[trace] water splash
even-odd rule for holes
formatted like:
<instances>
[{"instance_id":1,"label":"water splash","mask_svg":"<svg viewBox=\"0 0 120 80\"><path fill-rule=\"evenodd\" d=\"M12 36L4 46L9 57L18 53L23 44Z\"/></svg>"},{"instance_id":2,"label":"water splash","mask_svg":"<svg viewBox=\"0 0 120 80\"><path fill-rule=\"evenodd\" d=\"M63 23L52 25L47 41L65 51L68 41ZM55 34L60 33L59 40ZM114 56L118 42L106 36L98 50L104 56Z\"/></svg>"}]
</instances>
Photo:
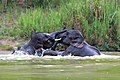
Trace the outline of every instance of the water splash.
<instances>
[{"instance_id":1,"label":"water splash","mask_svg":"<svg viewBox=\"0 0 120 80\"><path fill-rule=\"evenodd\" d=\"M54 60L65 59L69 59L82 60L88 60L88 59L92 60L97 59L95 60L100 59L111 59L109 60L114 59L120 59L120 56L114 55L104 55L106 54L92 56L81 57L77 56L73 56L69 55L70 56L63 56L65 57L61 56L46 56L40 57L36 55L29 55L22 52L19 52L19 54L9 54L11 53L7 54L1 54L0 56L0 60L26 60L39 59L49 60L54 59ZM17 53L18 53L18 52L17 51Z\"/></svg>"}]
</instances>

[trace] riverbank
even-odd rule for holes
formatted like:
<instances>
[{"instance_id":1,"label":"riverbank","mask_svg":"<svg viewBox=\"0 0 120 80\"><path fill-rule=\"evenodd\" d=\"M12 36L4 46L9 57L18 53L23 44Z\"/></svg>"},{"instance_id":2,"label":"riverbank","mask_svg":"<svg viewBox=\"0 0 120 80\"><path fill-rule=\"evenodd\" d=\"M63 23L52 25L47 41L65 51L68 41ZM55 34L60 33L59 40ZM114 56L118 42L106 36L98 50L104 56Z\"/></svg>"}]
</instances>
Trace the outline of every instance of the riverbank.
<instances>
[{"instance_id":1,"label":"riverbank","mask_svg":"<svg viewBox=\"0 0 120 80\"><path fill-rule=\"evenodd\" d=\"M6 39L0 39L0 51L11 51L17 48L18 47L22 46L23 44L27 42L27 40L19 39L21 40L16 40L9 38L11 39L7 38L9 39L4 38Z\"/></svg>"},{"instance_id":2,"label":"riverbank","mask_svg":"<svg viewBox=\"0 0 120 80\"><path fill-rule=\"evenodd\" d=\"M102 52L103 54L110 55L120 55L120 52ZM2 50L4 51L0 50L0 54L10 54L14 51L11 50L11 51Z\"/></svg>"},{"instance_id":3,"label":"riverbank","mask_svg":"<svg viewBox=\"0 0 120 80\"><path fill-rule=\"evenodd\" d=\"M46 0L42 1L40 0L36 0L39 2L36 2L32 0L34 4L36 7L32 8L22 7L22 8L15 2L8 3L8 5L6 5L6 11L4 12L1 12L2 11L3 11L4 6L0 3L0 10L1 15L0 16L1 23L0 21L0 39L4 37L4 38L13 37L17 40L18 39L28 39L33 31L49 33L60 30L64 27L66 27L69 29L73 28L80 30L84 36L87 42L89 42L89 44L98 46L100 50L119 51L120 51L120 45L119 47L120 41L120 16L120 2L117 0L106 0L108 1L102 0L56 0ZM29 0L27 1L29 4ZM12 1L14 0L9 0ZM37 6L40 5L42 6Z\"/></svg>"}]
</instances>

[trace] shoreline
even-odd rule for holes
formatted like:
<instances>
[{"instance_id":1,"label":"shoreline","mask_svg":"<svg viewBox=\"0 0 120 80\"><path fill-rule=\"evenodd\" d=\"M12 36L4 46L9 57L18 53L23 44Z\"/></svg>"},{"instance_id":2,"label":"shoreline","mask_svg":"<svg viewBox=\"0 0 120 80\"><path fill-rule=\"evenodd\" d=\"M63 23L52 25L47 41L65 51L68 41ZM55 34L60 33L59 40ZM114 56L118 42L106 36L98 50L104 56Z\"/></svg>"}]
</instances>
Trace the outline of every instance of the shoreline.
<instances>
[{"instance_id":1,"label":"shoreline","mask_svg":"<svg viewBox=\"0 0 120 80\"><path fill-rule=\"evenodd\" d=\"M0 54L10 54L14 51L0 51Z\"/></svg>"},{"instance_id":2,"label":"shoreline","mask_svg":"<svg viewBox=\"0 0 120 80\"><path fill-rule=\"evenodd\" d=\"M101 51L101 53L109 55L120 55L120 52L116 52L112 51L114 52L110 51L111 52L107 51L105 52ZM10 51L0 50L0 54L10 54L14 51Z\"/></svg>"}]
</instances>

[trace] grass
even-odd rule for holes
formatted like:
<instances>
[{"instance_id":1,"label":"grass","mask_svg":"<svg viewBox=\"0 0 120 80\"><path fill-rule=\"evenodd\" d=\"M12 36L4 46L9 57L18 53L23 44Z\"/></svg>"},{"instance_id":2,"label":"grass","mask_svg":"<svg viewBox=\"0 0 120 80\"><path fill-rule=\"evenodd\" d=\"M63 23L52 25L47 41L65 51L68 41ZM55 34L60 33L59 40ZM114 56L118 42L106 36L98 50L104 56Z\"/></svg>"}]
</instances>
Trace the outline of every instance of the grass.
<instances>
[{"instance_id":1,"label":"grass","mask_svg":"<svg viewBox=\"0 0 120 80\"><path fill-rule=\"evenodd\" d=\"M2 22L0 22L1 26L1 30L2 29L0 33L1 34L4 36L11 36L17 38L29 38L31 34L31 32L35 31L44 32L48 32L58 31L62 29L65 25L68 28L74 27L82 31L85 38L90 44L98 46L101 50L118 50L120 49L119 44L118 46L120 40L119 19L119 2L116 0L72 0L67 1L65 0L48 0L41 2L39 1L41 0L36 0L38 1L34 1L35 7L36 8L21 8L14 4L8 5L12 7L7 8L7 12L6 13L2 13ZM2 7L1 5L0 10Z\"/></svg>"},{"instance_id":2,"label":"grass","mask_svg":"<svg viewBox=\"0 0 120 80\"><path fill-rule=\"evenodd\" d=\"M120 76L119 75L119 60L115 60L111 61L107 60L100 60L99 62L96 60L86 60L82 61L78 60L41 60L40 58L40 60L16 61L0 61L0 72L1 70L0 76L0 80L81 80L79 79L84 80L119 80Z\"/></svg>"}]
</instances>

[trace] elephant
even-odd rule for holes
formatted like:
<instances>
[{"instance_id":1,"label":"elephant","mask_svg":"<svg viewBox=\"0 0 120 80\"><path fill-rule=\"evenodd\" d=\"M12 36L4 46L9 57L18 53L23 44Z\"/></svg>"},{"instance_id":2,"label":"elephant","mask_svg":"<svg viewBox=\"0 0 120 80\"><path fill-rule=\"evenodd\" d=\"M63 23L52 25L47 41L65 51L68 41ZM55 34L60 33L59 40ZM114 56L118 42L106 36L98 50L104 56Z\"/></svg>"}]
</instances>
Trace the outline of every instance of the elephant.
<instances>
[{"instance_id":1,"label":"elephant","mask_svg":"<svg viewBox=\"0 0 120 80\"><path fill-rule=\"evenodd\" d=\"M32 34L31 39L29 42L29 45L30 43L33 47L34 45L35 51L36 53L37 51L37 55L40 56L41 56L43 52L43 56L45 55L49 55L53 56L62 55L62 52L64 51L55 51L55 49L57 46L57 44L63 44L63 45L68 47L72 44L77 42L82 43L84 41L84 37L83 36L79 30L73 30L75 29L69 30L66 29L58 32L54 32L49 35L43 34L45 33L36 32ZM48 49L50 50L45 50ZM57 39L59 40L56 40Z\"/></svg>"},{"instance_id":2,"label":"elephant","mask_svg":"<svg viewBox=\"0 0 120 80\"><path fill-rule=\"evenodd\" d=\"M50 33L52 34L47 34L39 32L34 32L32 33L30 41L26 44L24 45L20 48L17 50L23 51L30 55L34 55L43 56L48 55L53 56L62 55L60 56L65 56L70 54L74 56L82 56L80 57L88 56L101 55L101 52L95 47L88 44L85 40L82 34L79 30L72 29L70 30L66 29L61 31ZM55 51L56 48L58 44L68 45L67 46L67 47L65 51Z\"/></svg>"},{"instance_id":3,"label":"elephant","mask_svg":"<svg viewBox=\"0 0 120 80\"><path fill-rule=\"evenodd\" d=\"M70 54L74 56L79 56L83 57L88 56L101 55L101 54L100 50L95 47L90 45L85 41L84 40L81 44L79 43L75 43L70 45L62 54L62 56L70 55Z\"/></svg>"},{"instance_id":4,"label":"elephant","mask_svg":"<svg viewBox=\"0 0 120 80\"><path fill-rule=\"evenodd\" d=\"M49 50L45 50L42 55L45 56L45 55L56 56L60 55L63 56L71 55L72 56L78 56L83 57L88 56L101 55L102 54L99 49L98 49L95 47L90 45L85 41L84 40L81 44L79 43L74 43L69 46L65 51L57 51Z\"/></svg>"},{"instance_id":5,"label":"elephant","mask_svg":"<svg viewBox=\"0 0 120 80\"><path fill-rule=\"evenodd\" d=\"M50 35L45 33L39 32L33 32L30 40L29 43L30 44L36 48L34 49L38 49L42 47L43 49L47 49L51 47L54 43L54 39L50 36L48 36Z\"/></svg>"},{"instance_id":6,"label":"elephant","mask_svg":"<svg viewBox=\"0 0 120 80\"><path fill-rule=\"evenodd\" d=\"M27 42L29 43L24 44L21 48L20 46L17 50L14 50L12 54L15 54L15 51L23 51L23 52L28 54L29 55L35 55L36 51L39 51L37 50L41 51L39 50L43 48L45 49L50 48L53 44L53 40L52 42L53 39L49 37L49 35L43 33L37 32L33 32L31 36L31 39Z\"/></svg>"},{"instance_id":7,"label":"elephant","mask_svg":"<svg viewBox=\"0 0 120 80\"><path fill-rule=\"evenodd\" d=\"M66 29L64 30L60 32L59 31L59 35L58 33L54 33L51 35L49 36L53 36L54 34L54 40L58 39L59 40L55 42L51 49L54 50L55 50L55 49L57 45L57 44L61 43L59 44L63 44L63 45L68 47L68 45L69 47L71 43L79 42L80 43L84 41L84 38L82 34L79 30L73 30L75 29L68 30Z\"/></svg>"},{"instance_id":8,"label":"elephant","mask_svg":"<svg viewBox=\"0 0 120 80\"><path fill-rule=\"evenodd\" d=\"M16 51L15 49L12 53L12 54L17 55L23 54L24 55L34 55L36 50L35 49L33 46L27 43L28 44L24 44L22 47L18 47Z\"/></svg>"}]
</instances>

